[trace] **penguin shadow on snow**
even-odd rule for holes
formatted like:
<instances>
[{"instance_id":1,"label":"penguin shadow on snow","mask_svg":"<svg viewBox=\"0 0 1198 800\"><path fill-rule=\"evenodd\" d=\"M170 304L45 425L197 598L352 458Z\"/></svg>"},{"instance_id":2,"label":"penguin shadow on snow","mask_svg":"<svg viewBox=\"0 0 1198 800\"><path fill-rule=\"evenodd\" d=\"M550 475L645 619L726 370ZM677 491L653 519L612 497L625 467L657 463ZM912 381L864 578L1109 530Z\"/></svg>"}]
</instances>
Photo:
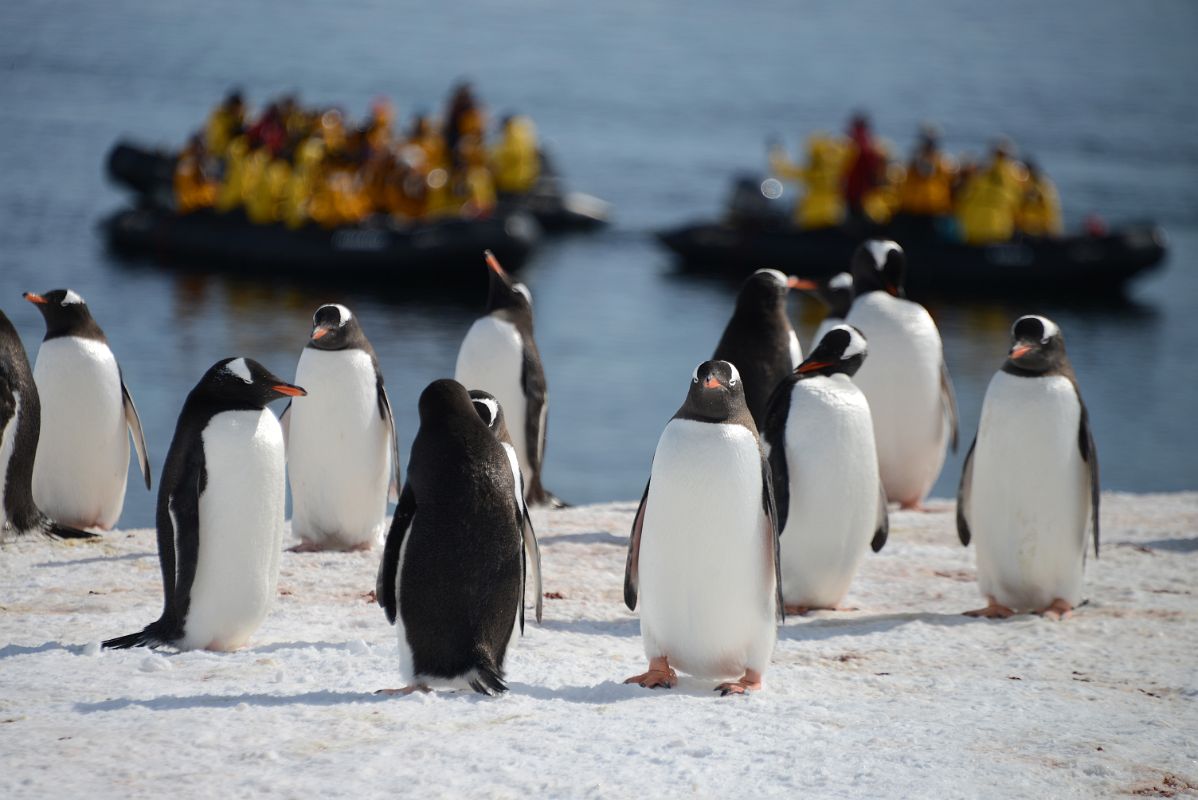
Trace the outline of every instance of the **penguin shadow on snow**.
<instances>
[{"instance_id":1,"label":"penguin shadow on snow","mask_svg":"<svg viewBox=\"0 0 1198 800\"><path fill-rule=\"evenodd\" d=\"M176 711L206 708L233 708L242 704L264 708L297 705L304 705L320 707L354 703L371 703L388 702L390 698L375 695L369 692L312 691L293 695L277 694L248 693L237 695L225 695L209 694L185 696L169 695L146 699L116 698L95 702L79 702L74 705L74 711L84 714L117 711L129 708L143 708L155 711Z\"/></svg>"},{"instance_id":2,"label":"penguin shadow on snow","mask_svg":"<svg viewBox=\"0 0 1198 800\"><path fill-rule=\"evenodd\" d=\"M624 548L628 547L628 537L614 534L604 531L593 531L595 532L559 534L537 537L541 546L557 544L608 544Z\"/></svg>"},{"instance_id":3,"label":"penguin shadow on snow","mask_svg":"<svg viewBox=\"0 0 1198 800\"><path fill-rule=\"evenodd\" d=\"M0 648L0 660L21 656L61 650L76 655L83 655L87 645L73 644L68 644L56 642L46 642L40 645L32 646L10 644Z\"/></svg>"},{"instance_id":4,"label":"penguin shadow on snow","mask_svg":"<svg viewBox=\"0 0 1198 800\"><path fill-rule=\"evenodd\" d=\"M779 627L778 640L801 641L813 641L845 636L861 636L887 632L903 625L916 622L947 627L953 627L975 623L979 621L959 613L906 612L900 613L854 616L820 617L795 623L796 617L788 616L785 624Z\"/></svg>"},{"instance_id":5,"label":"penguin shadow on snow","mask_svg":"<svg viewBox=\"0 0 1198 800\"><path fill-rule=\"evenodd\" d=\"M538 626L546 630L593 635L636 637L640 636L640 624L637 618L630 617L626 619L606 620L579 619L573 620L560 620L547 618Z\"/></svg>"},{"instance_id":6,"label":"penguin shadow on snow","mask_svg":"<svg viewBox=\"0 0 1198 800\"><path fill-rule=\"evenodd\" d=\"M120 555L99 556L63 561L49 561L33 564L33 568L53 568L70 567L102 563L139 560L149 558L157 558L157 553L151 552L140 552Z\"/></svg>"},{"instance_id":7,"label":"penguin shadow on snow","mask_svg":"<svg viewBox=\"0 0 1198 800\"><path fill-rule=\"evenodd\" d=\"M570 685L554 687L516 682L509 682L512 695L545 701L554 700L591 705L602 705L646 699L665 698L680 696L717 700L722 699L715 689L716 681L696 678L680 673L676 686L669 689L649 689L636 685L626 684L621 680L605 680L597 684L583 685Z\"/></svg>"}]
</instances>

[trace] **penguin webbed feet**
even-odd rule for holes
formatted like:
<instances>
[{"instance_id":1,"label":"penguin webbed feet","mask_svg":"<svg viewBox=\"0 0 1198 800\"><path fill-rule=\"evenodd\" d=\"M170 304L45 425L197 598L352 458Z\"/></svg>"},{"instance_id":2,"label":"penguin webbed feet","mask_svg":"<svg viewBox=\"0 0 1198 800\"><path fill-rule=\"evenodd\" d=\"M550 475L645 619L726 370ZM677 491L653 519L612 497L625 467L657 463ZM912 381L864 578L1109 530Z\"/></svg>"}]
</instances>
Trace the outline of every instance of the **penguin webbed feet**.
<instances>
[{"instance_id":1,"label":"penguin webbed feet","mask_svg":"<svg viewBox=\"0 0 1198 800\"><path fill-rule=\"evenodd\" d=\"M732 695L743 695L753 691L760 691L763 685L762 675L754 670L746 669L744 676L736 681L722 683L713 690L720 693L721 697L726 697Z\"/></svg>"},{"instance_id":2,"label":"penguin webbed feet","mask_svg":"<svg viewBox=\"0 0 1198 800\"><path fill-rule=\"evenodd\" d=\"M988 603L987 607L963 612L965 616L976 618L995 619L1005 619L1009 618L1015 614L1014 610L998 603L994 596L987 597Z\"/></svg>"},{"instance_id":3,"label":"penguin webbed feet","mask_svg":"<svg viewBox=\"0 0 1198 800\"><path fill-rule=\"evenodd\" d=\"M1057 597L1048 607L1036 612L1039 616L1056 621L1062 621L1071 617L1073 610L1073 606L1067 601Z\"/></svg>"},{"instance_id":4,"label":"penguin webbed feet","mask_svg":"<svg viewBox=\"0 0 1198 800\"><path fill-rule=\"evenodd\" d=\"M648 689L663 688L673 688L677 683L677 673L669 666L667 657L658 657L650 659L649 669L644 673L629 678L624 681L625 684L636 684Z\"/></svg>"}]
</instances>

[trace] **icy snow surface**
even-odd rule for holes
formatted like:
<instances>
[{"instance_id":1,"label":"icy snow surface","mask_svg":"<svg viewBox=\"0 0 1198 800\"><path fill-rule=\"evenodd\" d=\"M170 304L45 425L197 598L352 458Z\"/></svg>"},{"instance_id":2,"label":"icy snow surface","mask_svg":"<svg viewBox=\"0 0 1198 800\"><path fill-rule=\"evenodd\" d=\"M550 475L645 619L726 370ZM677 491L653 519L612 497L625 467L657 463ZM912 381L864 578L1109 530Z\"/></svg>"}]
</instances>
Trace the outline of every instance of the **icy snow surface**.
<instances>
[{"instance_id":1,"label":"icy snow surface","mask_svg":"<svg viewBox=\"0 0 1198 800\"><path fill-rule=\"evenodd\" d=\"M973 550L959 546L948 502L936 514L894 513L891 539L883 553L867 557L845 604L859 608L786 621L762 693L720 699L710 683L685 677L673 691L652 691L620 682L645 667L637 620L621 603L626 537L635 505L624 503L536 513L544 561L545 625L531 626L507 663L511 693L498 699L450 693L391 698L372 693L397 684L394 632L370 597L379 553L284 554L277 604L247 648L231 654L137 650L100 653L98 640L136 630L157 616L161 602L153 532L113 532L98 543L19 542L0 547L0 797L251 796L607 796L1024 797L1171 796L1198 782L1198 493L1104 497L1103 557L1087 562L1087 606L1063 624L1023 615L1005 623L966 619L959 612L982 604L974 583Z\"/></svg>"}]
</instances>

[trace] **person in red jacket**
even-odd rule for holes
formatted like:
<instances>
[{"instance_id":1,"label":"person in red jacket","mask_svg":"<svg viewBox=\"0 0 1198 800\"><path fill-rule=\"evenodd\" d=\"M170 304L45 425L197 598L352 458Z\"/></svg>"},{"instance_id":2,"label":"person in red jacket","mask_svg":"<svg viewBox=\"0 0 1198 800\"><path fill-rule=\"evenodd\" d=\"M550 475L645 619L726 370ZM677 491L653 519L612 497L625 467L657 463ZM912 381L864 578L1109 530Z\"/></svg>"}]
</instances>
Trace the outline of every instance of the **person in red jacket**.
<instances>
[{"instance_id":1,"label":"person in red jacket","mask_svg":"<svg viewBox=\"0 0 1198 800\"><path fill-rule=\"evenodd\" d=\"M850 148L844 180L844 191L847 209L851 221L868 221L863 207L863 201L867 194L884 181L885 158L874 142L868 118L863 114L858 113L852 117L849 128Z\"/></svg>"}]
</instances>

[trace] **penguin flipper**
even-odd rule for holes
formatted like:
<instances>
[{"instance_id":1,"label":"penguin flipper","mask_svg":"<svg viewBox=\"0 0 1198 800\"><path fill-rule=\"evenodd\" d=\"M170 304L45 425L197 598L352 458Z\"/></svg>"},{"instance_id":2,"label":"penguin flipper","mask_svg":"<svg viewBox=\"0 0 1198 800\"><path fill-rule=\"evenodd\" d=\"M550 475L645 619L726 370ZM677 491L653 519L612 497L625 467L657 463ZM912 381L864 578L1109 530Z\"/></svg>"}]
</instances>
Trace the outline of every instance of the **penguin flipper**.
<instances>
[{"instance_id":1,"label":"penguin flipper","mask_svg":"<svg viewBox=\"0 0 1198 800\"><path fill-rule=\"evenodd\" d=\"M1091 521L1093 533L1095 558L1099 557L1100 522L1099 518L1100 496L1100 480L1098 456L1095 443L1089 423L1087 409L1079 394L1078 398L1081 408L1079 431L1079 448L1082 459L1087 464L1089 476Z\"/></svg>"},{"instance_id":2,"label":"penguin flipper","mask_svg":"<svg viewBox=\"0 0 1198 800\"><path fill-rule=\"evenodd\" d=\"M380 416L385 423L388 439L391 458L391 473L388 499L393 502L397 502L399 493L400 463L399 451L397 439L397 430L390 401L383 384L383 379L381 373L377 373L376 385L377 389L377 400Z\"/></svg>"},{"instance_id":3,"label":"penguin flipper","mask_svg":"<svg viewBox=\"0 0 1198 800\"><path fill-rule=\"evenodd\" d=\"M950 440L951 448L954 453L958 450L959 422L958 411L954 388L946 364L942 359L940 367L940 392L944 415L950 430Z\"/></svg>"},{"instance_id":4,"label":"penguin flipper","mask_svg":"<svg viewBox=\"0 0 1198 800\"><path fill-rule=\"evenodd\" d=\"M884 487L880 481L878 486L879 492L875 534L871 542L871 550L876 553L882 550L888 538L889 529L888 502Z\"/></svg>"},{"instance_id":5,"label":"penguin flipper","mask_svg":"<svg viewBox=\"0 0 1198 800\"><path fill-rule=\"evenodd\" d=\"M375 590L377 603L383 608L389 623L394 624L398 611L397 582L400 552L416 511L416 500L410 482L403 487L386 540L377 577Z\"/></svg>"},{"instance_id":6,"label":"penguin flipper","mask_svg":"<svg viewBox=\"0 0 1198 800\"><path fill-rule=\"evenodd\" d=\"M545 444L547 420L547 389L544 375L535 346L525 340L523 350L523 360L521 380L522 389L526 399L525 420L525 438L530 479L530 485L526 487L529 502L538 504L546 501L546 493L541 484L541 470Z\"/></svg>"},{"instance_id":7,"label":"penguin flipper","mask_svg":"<svg viewBox=\"0 0 1198 800\"><path fill-rule=\"evenodd\" d=\"M792 374L781 381L772 394L768 404L763 434L773 485L777 518L783 528L788 518L789 506L789 471L785 451L785 428L790 409L791 391L797 380Z\"/></svg>"},{"instance_id":8,"label":"penguin flipper","mask_svg":"<svg viewBox=\"0 0 1198 800\"><path fill-rule=\"evenodd\" d=\"M279 421L282 431L285 453L288 447L289 443L290 415L292 403L293 401L289 400L280 415Z\"/></svg>"},{"instance_id":9,"label":"penguin flipper","mask_svg":"<svg viewBox=\"0 0 1198 800\"><path fill-rule=\"evenodd\" d=\"M651 481L647 481L646 487L634 518L629 540L629 547L626 564L626 570L624 592L625 603L629 610L635 610L637 604L639 584L639 551L640 547L648 495Z\"/></svg>"},{"instance_id":10,"label":"penguin flipper","mask_svg":"<svg viewBox=\"0 0 1198 800\"><path fill-rule=\"evenodd\" d=\"M156 519L159 553L164 585L164 610L159 624L172 630L180 629L187 616L190 604L190 595L198 564L200 519L199 514L200 497L206 486L206 468L202 446L193 448L183 456L184 465L177 482L160 502Z\"/></svg>"},{"instance_id":11,"label":"penguin flipper","mask_svg":"<svg viewBox=\"0 0 1198 800\"><path fill-rule=\"evenodd\" d=\"M774 574L777 613L780 622L785 622L785 609L782 591L781 559L780 554L780 530L769 461L762 456L761 463L763 486L763 496L762 500L765 517L765 530L767 555L772 564L768 565Z\"/></svg>"},{"instance_id":12,"label":"penguin flipper","mask_svg":"<svg viewBox=\"0 0 1198 800\"><path fill-rule=\"evenodd\" d=\"M972 460L977 441L976 435L967 454L963 467L957 495L956 521L959 537L964 547L968 546L972 538L967 516L971 493L972 475Z\"/></svg>"},{"instance_id":13,"label":"penguin flipper","mask_svg":"<svg viewBox=\"0 0 1198 800\"><path fill-rule=\"evenodd\" d=\"M138 457L139 464L147 491L151 489L151 471L148 459L148 450L142 425L132 397L121 375L121 387L125 420L131 435L133 446Z\"/></svg>"},{"instance_id":14,"label":"penguin flipper","mask_svg":"<svg viewBox=\"0 0 1198 800\"><path fill-rule=\"evenodd\" d=\"M536 594L535 607L535 619L539 625L542 621L544 591L542 582L541 561L539 547L527 507L523 510L522 531L523 543L528 566L531 570L534 589Z\"/></svg>"}]
</instances>

